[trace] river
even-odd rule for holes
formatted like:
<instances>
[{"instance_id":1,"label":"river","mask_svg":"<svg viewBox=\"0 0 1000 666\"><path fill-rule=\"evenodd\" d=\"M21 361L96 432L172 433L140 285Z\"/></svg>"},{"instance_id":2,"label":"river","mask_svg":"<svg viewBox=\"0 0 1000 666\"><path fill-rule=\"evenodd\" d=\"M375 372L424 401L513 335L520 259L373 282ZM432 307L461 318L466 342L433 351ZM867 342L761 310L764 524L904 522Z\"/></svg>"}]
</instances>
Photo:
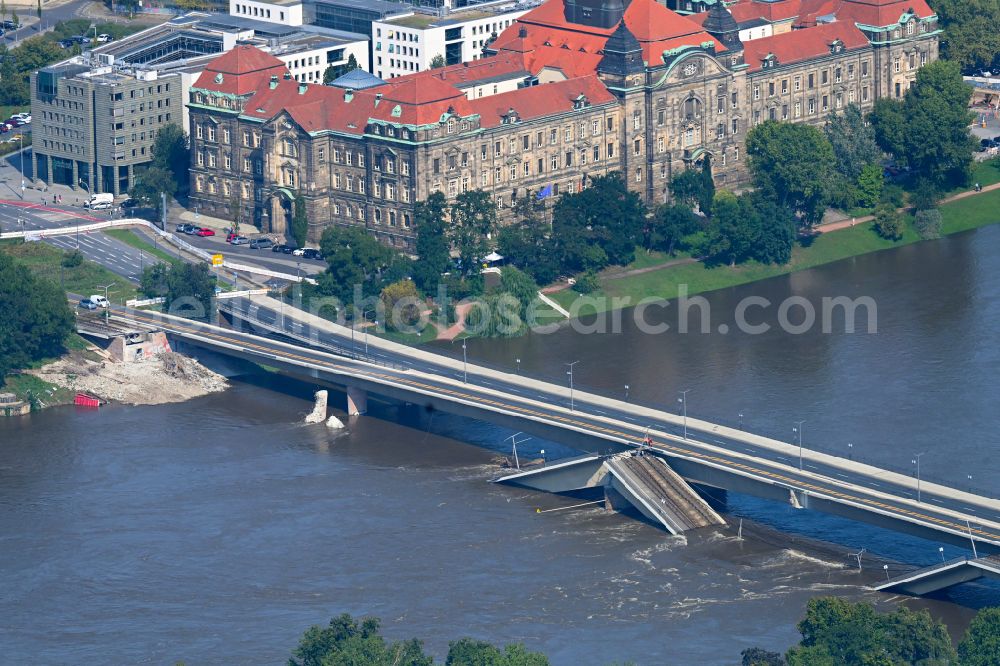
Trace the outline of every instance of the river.
<instances>
[{"instance_id":1,"label":"river","mask_svg":"<svg viewBox=\"0 0 1000 666\"><path fill-rule=\"evenodd\" d=\"M100 412L62 408L0 422L0 641L7 663L283 664L304 628L343 612L378 615L391 639L419 637L441 658L449 641L467 635L495 642L522 641L560 664L732 664L752 644L782 651L797 640L795 626L809 597L826 593L871 600L888 609L894 601L860 588L883 573L879 558L926 564L939 557L935 545L873 528L731 494L727 516L733 527L673 538L645 523L590 507L535 513L571 505L573 500L487 484L507 431L467 420L379 403L340 434L300 423L310 406L310 387L263 373L237 378L231 390L176 406L103 408ZM470 340L469 356L537 375L560 377L574 360L576 384L622 395L626 383L632 400L676 406L677 391L688 389L688 414L745 428L789 440L793 423L804 420L804 445L910 471L912 454L923 452L923 476L998 491L1000 441L997 427L1000 309L1000 225L945 239L887 251L708 295L714 319L727 320L742 297L761 294L776 303L788 296L871 296L878 305L878 333L642 334L628 324L617 334L583 336L570 330L509 340ZM969 586L949 600L909 601L961 629L975 607L996 598L996 587ZM543 442L528 442L521 450L546 446L549 457L571 453ZM849 554L867 548L861 574Z\"/></svg>"}]
</instances>

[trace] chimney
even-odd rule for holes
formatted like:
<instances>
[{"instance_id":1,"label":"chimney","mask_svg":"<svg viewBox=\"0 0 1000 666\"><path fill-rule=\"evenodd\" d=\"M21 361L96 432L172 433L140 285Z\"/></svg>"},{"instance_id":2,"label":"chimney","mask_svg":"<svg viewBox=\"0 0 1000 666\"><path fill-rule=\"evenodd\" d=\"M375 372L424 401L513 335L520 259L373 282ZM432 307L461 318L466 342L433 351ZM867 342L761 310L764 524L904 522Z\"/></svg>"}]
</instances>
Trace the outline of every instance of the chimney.
<instances>
[{"instance_id":1,"label":"chimney","mask_svg":"<svg viewBox=\"0 0 1000 666\"><path fill-rule=\"evenodd\" d=\"M290 72L286 71L283 76L283 79L286 80L291 80L292 77L291 76Z\"/></svg>"},{"instance_id":2,"label":"chimney","mask_svg":"<svg viewBox=\"0 0 1000 666\"><path fill-rule=\"evenodd\" d=\"M375 98L375 106L377 107L382 99L383 96L382 93L376 93Z\"/></svg>"},{"instance_id":3,"label":"chimney","mask_svg":"<svg viewBox=\"0 0 1000 666\"><path fill-rule=\"evenodd\" d=\"M298 85L298 94L301 95L305 93L308 89L308 84L305 82L300 82Z\"/></svg>"},{"instance_id":4,"label":"chimney","mask_svg":"<svg viewBox=\"0 0 1000 666\"><path fill-rule=\"evenodd\" d=\"M269 88L273 90L274 89L278 86L279 79L277 75L276 74L272 75L271 75L270 79Z\"/></svg>"}]
</instances>

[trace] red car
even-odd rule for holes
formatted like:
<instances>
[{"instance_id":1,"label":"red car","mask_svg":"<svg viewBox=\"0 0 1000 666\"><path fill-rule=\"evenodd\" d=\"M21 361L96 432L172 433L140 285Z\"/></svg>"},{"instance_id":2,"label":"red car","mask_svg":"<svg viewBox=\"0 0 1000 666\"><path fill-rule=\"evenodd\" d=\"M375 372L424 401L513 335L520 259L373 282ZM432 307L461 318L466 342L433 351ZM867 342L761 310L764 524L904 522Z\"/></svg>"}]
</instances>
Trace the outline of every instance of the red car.
<instances>
[{"instance_id":1,"label":"red car","mask_svg":"<svg viewBox=\"0 0 1000 666\"><path fill-rule=\"evenodd\" d=\"M215 236L215 231L209 228L201 228L196 231L195 235L202 237Z\"/></svg>"}]
</instances>

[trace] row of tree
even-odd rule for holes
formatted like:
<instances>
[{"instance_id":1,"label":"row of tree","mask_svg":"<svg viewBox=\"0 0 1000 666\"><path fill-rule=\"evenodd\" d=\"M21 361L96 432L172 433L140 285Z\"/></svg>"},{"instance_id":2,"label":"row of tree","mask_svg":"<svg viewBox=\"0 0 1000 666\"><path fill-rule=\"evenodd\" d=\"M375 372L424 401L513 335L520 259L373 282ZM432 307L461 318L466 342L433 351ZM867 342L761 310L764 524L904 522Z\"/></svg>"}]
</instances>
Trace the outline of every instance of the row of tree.
<instances>
[{"instance_id":1,"label":"row of tree","mask_svg":"<svg viewBox=\"0 0 1000 666\"><path fill-rule=\"evenodd\" d=\"M380 620L370 617L357 620L347 613L331 620L327 627L313 626L305 632L289 661L289 666L328 666L335 665L376 666L431 666L435 660L424 652L422 641L415 639L395 642L387 641L381 634ZM549 662L543 654L530 652L521 644L508 645L502 649L485 642L466 638L451 642L445 664L449 666L547 666Z\"/></svg>"},{"instance_id":2,"label":"row of tree","mask_svg":"<svg viewBox=\"0 0 1000 666\"><path fill-rule=\"evenodd\" d=\"M913 611L899 605L892 613L878 613L870 603L854 603L835 597L816 597L808 602L806 616L797 626L803 640L783 655L756 647L742 651L742 666L839 666L852 664L876 666L915 665L997 666L1000 662L1000 608L986 608L979 611L955 650L946 626L932 619L927 610Z\"/></svg>"}]
</instances>

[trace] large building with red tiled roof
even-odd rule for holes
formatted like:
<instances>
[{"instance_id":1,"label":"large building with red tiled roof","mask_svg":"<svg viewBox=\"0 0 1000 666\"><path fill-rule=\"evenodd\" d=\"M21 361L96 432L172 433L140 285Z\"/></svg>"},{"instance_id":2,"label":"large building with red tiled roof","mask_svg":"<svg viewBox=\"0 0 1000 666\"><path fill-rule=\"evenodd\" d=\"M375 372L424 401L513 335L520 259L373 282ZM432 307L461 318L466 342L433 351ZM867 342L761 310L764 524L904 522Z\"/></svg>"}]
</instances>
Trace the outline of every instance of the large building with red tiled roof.
<instances>
[{"instance_id":1,"label":"large building with red tiled roof","mask_svg":"<svg viewBox=\"0 0 1000 666\"><path fill-rule=\"evenodd\" d=\"M937 18L922 0L738 0L731 8L701 0L709 11L685 16L651 0L551 0L527 13L496 38L485 58L379 82L367 82L363 88L311 85L292 80L279 60L243 45L214 61L191 89L192 200L203 212L229 218L239 213L268 232L286 231L296 201L306 206L313 240L329 225L361 225L388 245L412 247L414 205L436 190L451 198L470 189L487 190L503 213L520 197L579 190L591 176L618 171L650 206L668 201L671 176L711 156L717 186L733 188L745 182L743 143L748 128L767 119L819 123L852 102L868 109L879 96L902 96L922 63L937 57ZM748 25L768 27L744 41Z\"/></svg>"}]
</instances>

